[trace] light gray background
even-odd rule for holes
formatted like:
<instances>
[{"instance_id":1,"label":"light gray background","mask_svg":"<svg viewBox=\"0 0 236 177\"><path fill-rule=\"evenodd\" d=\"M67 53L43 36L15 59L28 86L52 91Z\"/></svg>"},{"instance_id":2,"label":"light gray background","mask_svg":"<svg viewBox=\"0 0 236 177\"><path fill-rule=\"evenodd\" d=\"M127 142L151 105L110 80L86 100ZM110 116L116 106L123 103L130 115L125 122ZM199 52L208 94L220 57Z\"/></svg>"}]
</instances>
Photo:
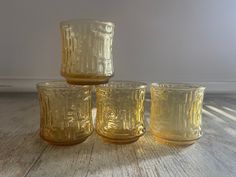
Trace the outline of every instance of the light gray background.
<instances>
[{"instance_id":1,"label":"light gray background","mask_svg":"<svg viewBox=\"0 0 236 177\"><path fill-rule=\"evenodd\" d=\"M0 0L0 79L47 79L60 78L61 46L59 27L59 21L74 18L93 18L114 21L116 24L114 44L114 49L115 79L140 80L149 82L156 81L197 82L220 82L235 81L236 71L236 0L87 0L85 1L72 0Z\"/></svg>"}]
</instances>

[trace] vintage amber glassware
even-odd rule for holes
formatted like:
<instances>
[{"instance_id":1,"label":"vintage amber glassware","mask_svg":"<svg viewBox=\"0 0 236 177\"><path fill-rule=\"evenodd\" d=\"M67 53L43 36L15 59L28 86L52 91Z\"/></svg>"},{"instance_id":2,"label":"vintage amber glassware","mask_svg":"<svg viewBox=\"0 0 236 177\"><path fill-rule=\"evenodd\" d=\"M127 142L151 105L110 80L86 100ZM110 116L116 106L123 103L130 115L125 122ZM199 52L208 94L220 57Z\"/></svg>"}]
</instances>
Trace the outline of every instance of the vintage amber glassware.
<instances>
[{"instance_id":1,"label":"vintage amber glassware","mask_svg":"<svg viewBox=\"0 0 236 177\"><path fill-rule=\"evenodd\" d=\"M150 90L151 92L151 114L150 127L151 131L159 141L166 143L170 143L182 145L186 145L191 144L201 137L202 133L201 127L202 123L202 106L205 88L204 87L191 84L183 84L161 83L159 84L153 83Z\"/></svg>"},{"instance_id":2,"label":"vintage amber glassware","mask_svg":"<svg viewBox=\"0 0 236 177\"><path fill-rule=\"evenodd\" d=\"M114 73L113 62L112 47L115 23L86 19L78 19L76 20L70 20L61 22L60 24L62 43L62 54L61 75L66 78L68 83L77 85L80 84L87 84L91 85L96 84L107 83L110 78Z\"/></svg>"},{"instance_id":3,"label":"vintage amber glassware","mask_svg":"<svg viewBox=\"0 0 236 177\"><path fill-rule=\"evenodd\" d=\"M96 131L101 137L107 141L114 143L130 143L136 141L141 136L145 133L144 118L144 106L146 85L145 83L128 81L113 81L106 84L96 86L96 105L97 109L96 126Z\"/></svg>"},{"instance_id":4,"label":"vintage amber glassware","mask_svg":"<svg viewBox=\"0 0 236 177\"><path fill-rule=\"evenodd\" d=\"M67 145L76 144L84 141L93 131L93 126L91 112L91 96L92 86L84 86L70 85L65 82L61 81L52 81L50 82L45 82L37 84L37 88L39 97L40 109L40 136L45 140L51 143L59 145Z\"/></svg>"}]
</instances>

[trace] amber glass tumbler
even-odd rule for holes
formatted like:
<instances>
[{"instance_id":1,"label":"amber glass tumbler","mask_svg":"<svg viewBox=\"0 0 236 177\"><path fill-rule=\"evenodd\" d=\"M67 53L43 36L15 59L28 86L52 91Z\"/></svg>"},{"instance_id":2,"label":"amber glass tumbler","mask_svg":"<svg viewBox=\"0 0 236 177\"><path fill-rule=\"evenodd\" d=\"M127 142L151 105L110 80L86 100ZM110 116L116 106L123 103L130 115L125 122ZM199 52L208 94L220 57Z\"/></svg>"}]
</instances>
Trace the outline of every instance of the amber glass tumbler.
<instances>
[{"instance_id":1,"label":"amber glass tumbler","mask_svg":"<svg viewBox=\"0 0 236 177\"><path fill-rule=\"evenodd\" d=\"M130 143L136 141L139 137L143 135L145 131L144 120L144 105L146 85L145 83L126 81L113 81L109 83L97 86L96 89L96 105L97 109L96 128L97 133L106 140L113 143Z\"/></svg>"},{"instance_id":2,"label":"amber glass tumbler","mask_svg":"<svg viewBox=\"0 0 236 177\"><path fill-rule=\"evenodd\" d=\"M91 85L96 84L107 83L110 77L112 77L114 73L113 62L112 47L114 31L114 23L87 19L79 19L77 20L70 20L61 22L60 24L62 43L62 53L61 76L65 77L68 83L77 85L80 84L87 84Z\"/></svg>"},{"instance_id":3,"label":"amber glass tumbler","mask_svg":"<svg viewBox=\"0 0 236 177\"><path fill-rule=\"evenodd\" d=\"M189 84L173 84L165 83L155 84L155 83L151 85L151 113L150 128L153 134L162 142L166 143L170 143L182 145L186 145L191 144L201 137L202 133L201 127L202 123L202 106L205 87Z\"/></svg>"},{"instance_id":4,"label":"amber glass tumbler","mask_svg":"<svg viewBox=\"0 0 236 177\"><path fill-rule=\"evenodd\" d=\"M89 86L78 86L70 85L65 82L61 81L53 81L51 82L45 82L37 84L37 88L39 97L40 109L40 134L43 139L51 143L59 145L67 145L76 144L82 142L93 132L93 128L91 112L91 92L92 88Z\"/></svg>"}]
</instances>

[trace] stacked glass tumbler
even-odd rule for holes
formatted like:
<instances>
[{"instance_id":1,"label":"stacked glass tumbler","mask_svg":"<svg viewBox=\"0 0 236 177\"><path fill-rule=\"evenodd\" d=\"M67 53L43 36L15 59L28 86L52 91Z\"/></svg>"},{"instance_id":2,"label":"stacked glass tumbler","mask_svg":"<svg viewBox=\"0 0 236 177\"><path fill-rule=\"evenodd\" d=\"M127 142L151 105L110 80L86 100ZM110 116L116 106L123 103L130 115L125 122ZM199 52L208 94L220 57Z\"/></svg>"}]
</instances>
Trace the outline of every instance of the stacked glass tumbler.
<instances>
[{"instance_id":1,"label":"stacked glass tumbler","mask_svg":"<svg viewBox=\"0 0 236 177\"><path fill-rule=\"evenodd\" d=\"M62 53L61 74L67 81L54 81L44 82L37 84L40 106L40 136L45 140L53 144L62 145L68 145L80 143L87 139L92 133L94 129L92 119L92 95L93 85L96 85L97 107L96 132L106 140L116 143L129 143L137 140L145 131L143 116L144 116L145 83L134 82L114 81L108 83L109 79L114 75L114 71L112 49L114 30L115 25L113 23L87 19L80 19L76 20L61 21L60 25L62 44Z\"/></svg>"},{"instance_id":2,"label":"stacked glass tumbler","mask_svg":"<svg viewBox=\"0 0 236 177\"><path fill-rule=\"evenodd\" d=\"M146 131L144 121L144 106L146 90L146 84L142 82L128 81L108 81L114 74L112 48L115 23L86 19L62 21L60 25L62 44L62 53L61 74L67 81L51 81L39 83L37 85L40 107L40 137L50 143L58 145L69 145L81 143L87 139L93 132L94 128L92 118L92 92L95 84L96 96L96 106L97 110L95 128L98 135L104 140L113 143L129 143L137 141ZM202 136L201 126L202 103L204 94L204 87L188 84L169 84L165 83L157 84L153 83L150 90L151 96L151 114L150 129L152 133L160 142L164 142L184 145L193 143Z\"/></svg>"}]
</instances>

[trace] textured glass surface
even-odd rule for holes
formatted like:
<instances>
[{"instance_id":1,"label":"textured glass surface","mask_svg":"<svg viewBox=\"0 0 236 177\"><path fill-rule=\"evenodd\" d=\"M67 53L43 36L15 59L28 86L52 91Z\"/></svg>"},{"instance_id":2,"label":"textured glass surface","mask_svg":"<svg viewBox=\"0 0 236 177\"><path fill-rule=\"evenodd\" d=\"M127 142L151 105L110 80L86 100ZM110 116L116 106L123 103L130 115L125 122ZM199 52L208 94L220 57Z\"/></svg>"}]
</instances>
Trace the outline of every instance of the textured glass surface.
<instances>
[{"instance_id":1,"label":"textured glass surface","mask_svg":"<svg viewBox=\"0 0 236 177\"><path fill-rule=\"evenodd\" d=\"M186 84L151 84L151 117L150 126L151 130L158 139L164 142L168 142L178 144L192 144L197 139L201 137L202 133L201 129L202 119L202 105L204 94L204 90L205 88L194 85Z\"/></svg>"},{"instance_id":2,"label":"textured glass surface","mask_svg":"<svg viewBox=\"0 0 236 177\"><path fill-rule=\"evenodd\" d=\"M118 143L127 143L135 141L145 132L144 121L144 106L145 92L146 86L144 83L123 81L114 81L107 84L100 85L96 87L96 104L97 108L96 129L97 133L107 140L111 142Z\"/></svg>"},{"instance_id":3,"label":"textured glass surface","mask_svg":"<svg viewBox=\"0 0 236 177\"><path fill-rule=\"evenodd\" d=\"M49 82L39 83L37 86L39 98L40 108L40 134L43 139L52 143L62 145L67 145L79 143L83 141L92 133L93 129L91 113L91 86L78 86L68 85L67 83L58 81L59 82Z\"/></svg>"},{"instance_id":4,"label":"textured glass surface","mask_svg":"<svg viewBox=\"0 0 236 177\"><path fill-rule=\"evenodd\" d=\"M110 22L105 22L93 20L79 19L81 20L72 20L61 22L60 25L62 41L62 54L61 75L65 77L68 83L73 84L95 84L104 83L108 82L109 78L113 76L114 71L113 67L112 44L114 32L114 24Z\"/></svg>"}]
</instances>

